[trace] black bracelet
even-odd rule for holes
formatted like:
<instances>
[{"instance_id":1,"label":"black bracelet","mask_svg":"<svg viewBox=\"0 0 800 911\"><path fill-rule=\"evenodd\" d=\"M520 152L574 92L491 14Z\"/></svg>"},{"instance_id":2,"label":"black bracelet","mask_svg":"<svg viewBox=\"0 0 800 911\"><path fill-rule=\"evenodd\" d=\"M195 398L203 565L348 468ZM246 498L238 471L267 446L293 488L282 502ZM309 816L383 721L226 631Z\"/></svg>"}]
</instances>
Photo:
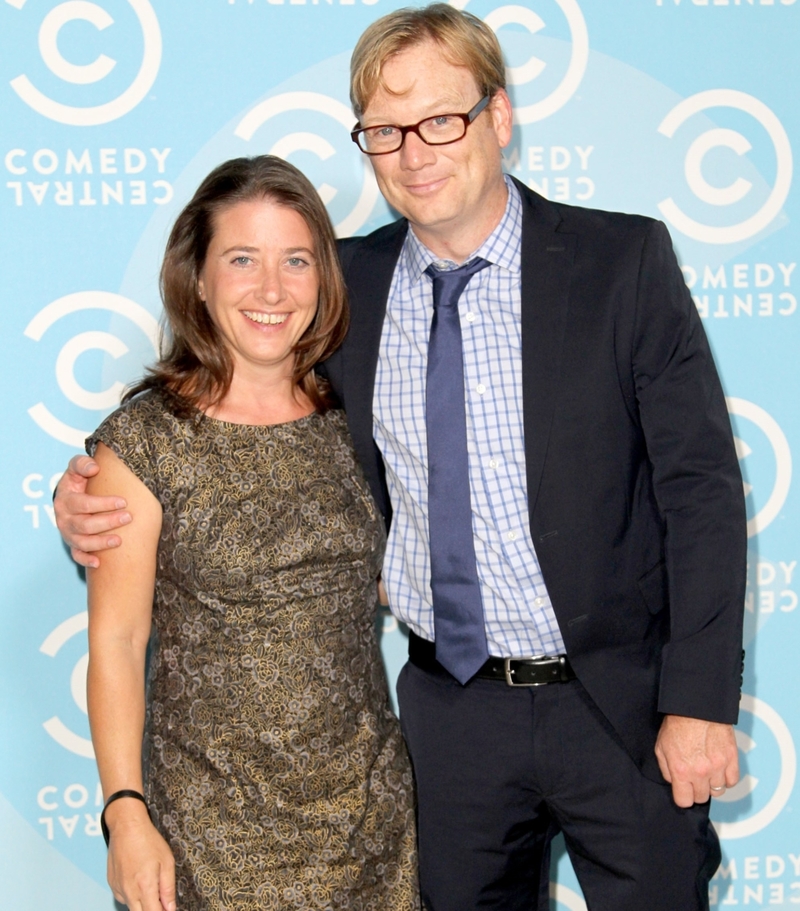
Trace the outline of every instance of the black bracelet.
<instances>
[{"instance_id":1,"label":"black bracelet","mask_svg":"<svg viewBox=\"0 0 800 911\"><path fill-rule=\"evenodd\" d=\"M139 800L144 804L150 819L150 812L144 796L138 791L127 789L123 789L113 793L107 800L100 817L100 822L101 830L106 846L109 847L110 837L110 833L105 820L105 813L110 804L121 798L134 798Z\"/></svg>"}]
</instances>

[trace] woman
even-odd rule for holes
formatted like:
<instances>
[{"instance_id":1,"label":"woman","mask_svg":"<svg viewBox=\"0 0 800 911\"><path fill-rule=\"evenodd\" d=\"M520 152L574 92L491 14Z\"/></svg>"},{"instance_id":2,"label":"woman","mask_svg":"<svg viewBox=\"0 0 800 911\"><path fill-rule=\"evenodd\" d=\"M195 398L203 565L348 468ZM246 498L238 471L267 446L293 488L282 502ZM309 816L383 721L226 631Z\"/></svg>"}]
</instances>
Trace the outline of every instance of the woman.
<instances>
[{"instance_id":1,"label":"woman","mask_svg":"<svg viewBox=\"0 0 800 911\"><path fill-rule=\"evenodd\" d=\"M109 833L109 881L116 898L134 909L174 909L191 909L417 909L411 772L399 728L391 713L374 631L376 588L384 541L382 527L351 448L341 411L330 410L327 390L311 369L340 343L346 328L346 305L332 228L320 199L302 173L276 157L230 160L211 173L178 218L169 239L160 280L170 335L164 356L86 443L101 469L89 492L124 495L135 520L123 530L124 546L105 555L100 567L89 571L89 717L106 805L103 819Z\"/></svg>"}]
</instances>

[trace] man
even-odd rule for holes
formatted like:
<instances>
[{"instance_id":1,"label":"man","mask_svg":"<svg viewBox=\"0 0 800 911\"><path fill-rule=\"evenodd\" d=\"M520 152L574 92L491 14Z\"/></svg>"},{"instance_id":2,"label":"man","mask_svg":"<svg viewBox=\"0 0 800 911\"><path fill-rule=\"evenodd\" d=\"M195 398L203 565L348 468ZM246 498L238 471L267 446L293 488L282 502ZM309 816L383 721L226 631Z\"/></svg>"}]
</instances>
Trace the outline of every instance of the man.
<instances>
[{"instance_id":1,"label":"man","mask_svg":"<svg viewBox=\"0 0 800 911\"><path fill-rule=\"evenodd\" d=\"M366 30L353 54L351 96L359 122L353 136L370 158L385 199L405 217L367 237L343 242L342 258L351 298L351 330L343 346L323 367L345 408L357 451L390 529L384 577L393 611L411 627L410 658L397 684L401 715L418 786L421 889L430 911L547 907L548 842L560 829L590 908L677 911L708 907L707 884L720 859L718 842L708 819L708 798L738 781L734 731L739 696L746 537L742 485L722 392L702 328L663 226L649 219L553 205L502 174L502 150L512 138L512 114L498 42L481 20L442 4L389 14ZM95 470L83 459L61 483L57 499L59 526L74 549L97 550L116 542L106 534L125 520L124 505L84 497L82 476Z\"/></svg>"}]
</instances>

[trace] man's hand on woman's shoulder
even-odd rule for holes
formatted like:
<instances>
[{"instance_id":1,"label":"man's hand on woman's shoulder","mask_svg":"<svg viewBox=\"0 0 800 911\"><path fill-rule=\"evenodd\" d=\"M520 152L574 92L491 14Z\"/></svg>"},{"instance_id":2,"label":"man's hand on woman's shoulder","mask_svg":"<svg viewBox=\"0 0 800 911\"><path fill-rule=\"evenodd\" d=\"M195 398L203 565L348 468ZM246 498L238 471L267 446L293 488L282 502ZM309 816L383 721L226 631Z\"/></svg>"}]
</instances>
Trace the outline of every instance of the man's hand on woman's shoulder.
<instances>
[{"instance_id":1,"label":"man's hand on woman's shoulder","mask_svg":"<svg viewBox=\"0 0 800 911\"><path fill-rule=\"evenodd\" d=\"M56 489L54 503L57 526L75 561L83 566L95 568L99 566L98 552L119 546L121 542L119 536L108 533L131 522L132 518L125 508L127 504L123 498L112 496L93 496L86 493L87 481L100 471L98 464L88 456L80 455L72 458Z\"/></svg>"}]
</instances>

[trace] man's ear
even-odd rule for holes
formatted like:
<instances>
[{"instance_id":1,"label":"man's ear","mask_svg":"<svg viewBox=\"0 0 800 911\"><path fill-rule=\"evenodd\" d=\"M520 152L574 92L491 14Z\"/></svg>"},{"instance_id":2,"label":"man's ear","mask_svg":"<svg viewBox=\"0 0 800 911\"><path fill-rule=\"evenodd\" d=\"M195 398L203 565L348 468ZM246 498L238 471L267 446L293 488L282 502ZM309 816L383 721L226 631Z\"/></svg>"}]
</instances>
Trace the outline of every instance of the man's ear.
<instances>
[{"instance_id":1,"label":"man's ear","mask_svg":"<svg viewBox=\"0 0 800 911\"><path fill-rule=\"evenodd\" d=\"M500 147L505 148L511 141L513 130L513 110L509 96L503 88L495 93L490 103L489 110Z\"/></svg>"}]
</instances>

